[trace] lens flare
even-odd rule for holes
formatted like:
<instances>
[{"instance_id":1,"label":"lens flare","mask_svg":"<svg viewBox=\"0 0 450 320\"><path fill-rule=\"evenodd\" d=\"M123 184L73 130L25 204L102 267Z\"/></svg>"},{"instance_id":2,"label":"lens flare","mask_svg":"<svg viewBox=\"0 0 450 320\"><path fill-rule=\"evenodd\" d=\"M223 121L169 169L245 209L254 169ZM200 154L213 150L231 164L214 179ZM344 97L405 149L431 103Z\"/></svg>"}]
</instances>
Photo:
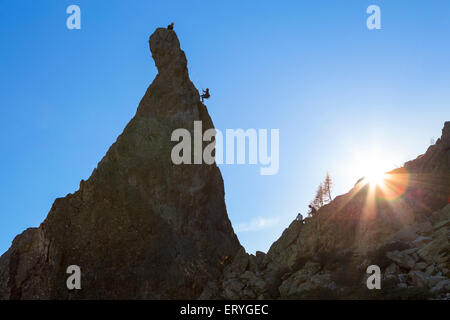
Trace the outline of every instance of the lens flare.
<instances>
[{"instance_id":1,"label":"lens flare","mask_svg":"<svg viewBox=\"0 0 450 320\"><path fill-rule=\"evenodd\" d=\"M380 184L376 194L377 197L388 200L395 200L399 198L404 195L408 187L409 183L409 175L405 168L401 168L394 171L384 175L384 181Z\"/></svg>"},{"instance_id":2,"label":"lens flare","mask_svg":"<svg viewBox=\"0 0 450 320\"><path fill-rule=\"evenodd\" d=\"M384 182L385 178L385 174L383 171L379 170L373 170L366 175L366 179L369 184L372 185L380 185Z\"/></svg>"}]
</instances>

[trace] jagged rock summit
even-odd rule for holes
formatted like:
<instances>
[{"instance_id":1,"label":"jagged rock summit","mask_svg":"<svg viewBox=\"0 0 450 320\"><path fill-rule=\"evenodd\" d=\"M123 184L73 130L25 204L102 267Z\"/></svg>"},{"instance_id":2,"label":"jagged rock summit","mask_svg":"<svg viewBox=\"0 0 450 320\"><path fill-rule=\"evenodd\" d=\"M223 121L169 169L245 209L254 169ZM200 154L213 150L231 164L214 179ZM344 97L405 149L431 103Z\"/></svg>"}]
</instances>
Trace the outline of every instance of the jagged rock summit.
<instances>
[{"instance_id":1,"label":"jagged rock summit","mask_svg":"<svg viewBox=\"0 0 450 320\"><path fill-rule=\"evenodd\" d=\"M224 259L234 255L241 247L228 219L224 199L224 186L220 171L215 165L174 165L170 158L172 146L171 133L178 128L185 128L192 132L195 119L202 121L204 131L214 126L205 106L200 101L199 93L189 78L186 58L175 32L171 30L159 28L150 36L149 45L158 73L139 104L136 114L100 162L87 181L81 181L79 190L55 201L45 221L37 228L28 229L14 239L12 246L0 259L0 299L195 299L201 294L206 283L221 277ZM79 265L82 273L82 289L69 291L66 286L66 270L69 265Z\"/></svg>"}]
</instances>

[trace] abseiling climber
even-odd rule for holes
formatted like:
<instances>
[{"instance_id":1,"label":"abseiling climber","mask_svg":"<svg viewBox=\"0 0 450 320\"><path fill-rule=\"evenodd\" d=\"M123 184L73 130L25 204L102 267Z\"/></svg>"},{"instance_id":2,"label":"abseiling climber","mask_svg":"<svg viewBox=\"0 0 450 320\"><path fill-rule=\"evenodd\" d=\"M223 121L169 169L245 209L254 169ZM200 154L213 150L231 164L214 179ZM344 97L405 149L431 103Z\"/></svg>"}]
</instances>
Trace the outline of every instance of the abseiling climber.
<instances>
[{"instance_id":1,"label":"abseiling climber","mask_svg":"<svg viewBox=\"0 0 450 320\"><path fill-rule=\"evenodd\" d=\"M209 88L208 88L205 90L202 89L203 94L201 96L201 101L203 104L204 100L205 99L209 99L210 97Z\"/></svg>"}]
</instances>

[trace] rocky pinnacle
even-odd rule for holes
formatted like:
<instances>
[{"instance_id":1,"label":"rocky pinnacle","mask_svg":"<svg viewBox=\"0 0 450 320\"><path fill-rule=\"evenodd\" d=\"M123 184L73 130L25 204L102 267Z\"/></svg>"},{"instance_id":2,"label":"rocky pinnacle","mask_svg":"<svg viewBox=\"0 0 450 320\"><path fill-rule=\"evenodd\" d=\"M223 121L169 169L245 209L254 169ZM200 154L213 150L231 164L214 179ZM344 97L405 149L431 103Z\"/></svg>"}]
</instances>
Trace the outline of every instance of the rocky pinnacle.
<instances>
[{"instance_id":1,"label":"rocky pinnacle","mask_svg":"<svg viewBox=\"0 0 450 320\"><path fill-rule=\"evenodd\" d=\"M196 299L209 281L215 281L221 277L224 259L231 257L241 248L227 215L224 199L224 187L221 174L216 165L174 165L170 158L172 146L171 133L179 127L193 131L193 121L202 121L204 131L214 126L205 106L200 101L199 93L189 78L186 58L175 31L159 28L150 36L149 45L158 73L139 104L135 117L131 120L86 181L81 180L79 190L55 201L45 221L37 228L28 229L14 239L12 246L0 259L0 299L164 299L171 298ZM82 290L68 290L66 285L68 265L79 265L82 275Z\"/></svg>"}]
</instances>

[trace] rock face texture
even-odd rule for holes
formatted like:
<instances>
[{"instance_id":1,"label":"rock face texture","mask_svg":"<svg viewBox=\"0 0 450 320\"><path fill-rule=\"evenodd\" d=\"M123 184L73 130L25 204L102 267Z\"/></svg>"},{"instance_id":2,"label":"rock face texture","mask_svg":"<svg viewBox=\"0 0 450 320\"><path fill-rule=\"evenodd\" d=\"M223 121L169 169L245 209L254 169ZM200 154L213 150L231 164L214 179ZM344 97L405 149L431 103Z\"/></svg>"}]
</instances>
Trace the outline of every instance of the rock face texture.
<instances>
[{"instance_id":1,"label":"rock face texture","mask_svg":"<svg viewBox=\"0 0 450 320\"><path fill-rule=\"evenodd\" d=\"M255 255L248 255L242 249L225 268L223 281L215 286L210 283L203 297L216 296L229 299L377 299L450 299L450 122L446 122L440 139L423 155L386 175L385 183L378 186L371 186L362 178L349 193L335 198L332 202L324 206L313 216L303 222L293 221L266 254L259 252ZM378 265L382 273L380 290L369 290L366 285L368 276L366 270L369 265Z\"/></svg>"},{"instance_id":2,"label":"rock face texture","mask_svg":"<svg viewBox=\"0 0 450 320\"><path fill-rule=\"evenodd\" d=\"M204 131L214 126L205 106L201 103L198 92L189 78L186 58L175 32L167 29L158 29L150 36L149 43L153 58L158 69L158 74L140 102L136 114L109 150L87 181L81 181L79 190L55 201L45 221L37 228L30 228L15 238L11 247L0 259L0 299L164 299L171 298L194 299L199 296L208 282L221 278L224 258L232 256L241 248L227 215L224 199L224 186L220 171L215 165L174 165L171 160L171 149L177 142L171 142L171 133L178 128L186 128L193 134L193 121L202 121ZM68 290L66 286L68 265L80 265L82 276L82 290Z\"/></svg>"}]
</instances>

